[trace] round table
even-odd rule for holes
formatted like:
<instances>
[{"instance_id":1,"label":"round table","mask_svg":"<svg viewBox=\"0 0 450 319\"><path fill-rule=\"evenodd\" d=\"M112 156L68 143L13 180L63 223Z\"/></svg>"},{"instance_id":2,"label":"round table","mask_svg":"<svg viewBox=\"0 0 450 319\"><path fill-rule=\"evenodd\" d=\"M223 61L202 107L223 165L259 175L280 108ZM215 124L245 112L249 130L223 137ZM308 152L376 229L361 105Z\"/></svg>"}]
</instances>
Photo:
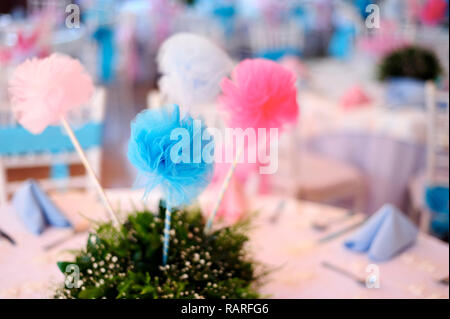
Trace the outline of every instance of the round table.
<instances>
[{"instance_id":1,"label":"round table","mask_svg":"<svg viewBox=\"0 0 450 319\"><path fill-rule=\"evenodd\" d=\"M367 288L344 276L323 266L324 261L343 268L363 279L367 276L368 265L373 264L366 255L352 252L344 248L343 241L351 232L327 241L320 240L360 220L365 216L358 214L345 219L346 210L282 197L259 196L249 199L249 211L259 210L259 214L253 219L253 226L250 233L249 251L258 262L272 270L260 292L272 298L449 298L449 287L438 283L438 279L448 275L449 263L449 245L425 234L420 233L417 241L412 247L389 261L375 264L379 269L380 289ZM79 233L50 250L42 249L45 245L59 239L65 238L71 233L70 229L50 228L38 237L28 233L18 219L12 205L0 206L0 226L18 242L14 247L4 240L0 240L0 298L51 298L56 287L64 282L64 278L55 264L59 260L71 260L67 249L79 249L85 245L87 233ZM106 191L116 210L119 206L122 212L127 212L135 205L142 206L140 190L117 189ZM82 210L84 214L89 216L91 211L99 211L99 203L86 195L86 200L76 208ZM63 210L73 209L74 196L69 192L58 196L57 201ZM318 231L311 225L320 219L341 221L332 224L324 230ZM152 194L147 205L152 208L157 204L158 194ZM201 197L200 203L216 197L205 192ZM280 201L284 201L283 210L277 211ZM279 215L276 221L271 221L274 213Z\"/></svg>"}]
</instances>

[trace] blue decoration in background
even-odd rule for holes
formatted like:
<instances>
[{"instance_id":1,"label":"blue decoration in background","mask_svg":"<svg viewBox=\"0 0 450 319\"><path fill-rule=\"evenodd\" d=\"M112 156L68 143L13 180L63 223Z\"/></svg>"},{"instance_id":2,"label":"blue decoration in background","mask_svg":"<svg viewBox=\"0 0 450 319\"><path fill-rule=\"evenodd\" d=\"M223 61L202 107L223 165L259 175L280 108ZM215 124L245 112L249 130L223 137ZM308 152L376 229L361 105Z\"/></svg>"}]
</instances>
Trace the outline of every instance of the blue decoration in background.
<instances>
[{"instance_id":1,"label":"blue decoration in background","mask_svg":"<svg viewBox=\"0 0 450 319\"><path fill-rule=\"evenodd\" d=\"M195 10L199 13L203 15L208 18L213 18L220 22L221 25L228 40L231 40L234 35L235 29L235 18L238 13L238 9L236 6L235 1L225 0L209 1L211 0L196 0L195 3Z\"/></svg>"},{"instance_id":2,"label":"blue decoration in background","mask_svg":"<svg viewBox=\"0 0 450 319\"><path fill-rule=\"evenodd\" d=\"M267 50L259 52L255 54L255 57L260 58L268 59L271 60L276 61L280 59L285 56L301 56L301 52L299 49L291 48L286 48L282 49L279 49Z\"/></svg>"},{"instance_id":3,"label":"blue decoration in background","mask_svg":"<svg viewBox=\"0 0 450 319\"><path fill-rule=\"evenodd\" d=\"M93 38L97 41L99 49L98 52L98 68L99 68L98 72L100 79L103 83L107 83L111 82L114 78L114 66L115 56L114 31L111 26L105 25L98 27L94 33Z\"/></svg>"},{"instance_id":4,"label":"blue decoration in background","mask_svg":"<svg viewBox=\"0 0 450 319\"><path fill-rule=\"evenodd\" d=\"M0 155L10 155L36 153L43 153L48 152L56 154L62 152L75 151L69 138L61 127L57 126L49 126L41 134L35 135L29 132L21 126L12 126L10 127L0 127L0 139L3 143L0 143ZM101 146L102 142L103 123L90 122L75 130L75 134L83 149L88 149L94 147Z\"/></svg>"},{"instance_id":5,"label":"blue decoration in background","mask_svg":"<svg viewBox=\"0 0 450 319\"><path fill-rule=\"evenodd\" d=\"M235 7L231 4L227 5L217 5L213 10L213 14L218 17L228 19L233 18L235 15L235 11L236 13Z\"/></svg>"},{"instance_id":6,"label":"blue decoration in background","mask_svg":"<svg viewBox=\"0 0 450 319\"><path fill-rule=\"evenodd\" d=\"M356 0L354 1L350 1L356 6L361 17L365 20L368 16L370 13L371 12L366 12L367 5L374 4L374 1L370 0Z\"/></svg>"},{"instance_id":7,"label":"blue decoration in background","mask_svg":"<svg viewBox=\"0 0 450 319\"><path fill-rule=\"evenodd\" d=\"M354 26L350 24L341 24L343 25L338 25L330 41L328 50L330 55L336 58L341 59L346 59L350 57L353 52L354 43L356 31Z\"/></svg>"},{"instance_id":8,"label":"blue decoration in background","mask_svg":"<svg viewBox=\"0 0 450 319\"><path fill-rule=\"evenodd\" d=\"M427 186L425 189L425 203L427 207L431 212L431 217L430 228L432 232L436 235L440 237L444 237L449 231L449 187L439 186Z\"/></svg>"},{"instance_id":9,"label":"blue decoration in background","mask_svg":"<svg viewBox=\"0 0 450 319\"><path fill-rule=\"evenodd\" d=\"M63 163L53 163L55 164L51 165L50 175L52 179L65 179L69 177L70 176L70 172L69 167L67 164Z\"/></svg>"},{"instance_id":10,"label":"blue decoration in background","mask_svg":"<svg viewBox=\"0 0 450 319\"><path fill-rule=\"evenodd\" d=\"M114 39L114 25L116 24L117 14L117 2L114 0L92 0L89 4L83 14L84 19L87 24L94 26L93 30L92 37L98 44L97 61L98 59L98 68L97 73L102 83L110 83L114 78L114 68L116 55L116 51Z\"/></svg>"},{"instance_id":11,"label":"blue decoration in background","mask_svg":"<svg viewBox=\"0 0 450 319\"><path fill-rule=\"evenodd\" d=\"M296 5L292 7L291 12L290 11L291 16L297 18L301 20L306 18L307 12L304 7L300 4L296 4Z\"/></svg>"},{"instance_id":12,"label":"blue decoration in background","mask_svg":"<svg viewBox=\"0 0 450 319\"><path fill-rule=\"evenodd\" d=\"M232 5L225 5L223 6L218 6L213 9L213 14L218 18L221 23L222 27L224 28L226 37L230 39L233 37L235 29L235 24L234 26L235 19L234 19L236 11L234 6Z\"/></svg>"},{"instance_id":13,"label":"blue decoration in background","mask_svg":"<svg viewBox=\"0 0 450 319\"><path fill-rule=\"evenodd\" d=\"M90 23L93 23L97 25L102 25L111 24L115 19L117 14L116 5L117 0L90 0L89 3L86 3L87 7L83 12L84 19Z\"/></svg>"}]
</instances>

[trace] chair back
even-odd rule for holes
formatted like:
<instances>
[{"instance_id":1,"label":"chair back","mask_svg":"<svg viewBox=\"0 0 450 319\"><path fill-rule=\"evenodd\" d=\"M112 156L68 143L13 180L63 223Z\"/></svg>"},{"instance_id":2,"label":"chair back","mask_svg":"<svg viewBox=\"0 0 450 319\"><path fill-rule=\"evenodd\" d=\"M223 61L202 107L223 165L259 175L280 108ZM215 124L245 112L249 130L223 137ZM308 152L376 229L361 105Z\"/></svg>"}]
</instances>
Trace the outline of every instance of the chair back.
<instances>
[{"instance_id":1,"label":"chair back","mask_svg":"<svg viewBox=\"0 0 450 319\"><path fill-rule=\"evenodd\" d=\"M443 238L448 237L449 225L449 99L448 92L439 92L433 82L426 82L426 86L427 126L427 146L426 181L423 195L425 206L425 211L421 219L420 224L422 230L430 232L436 236Z\"/></svg>"},{"instance_id":2,"label":"chair back","mask_svg":"<svg viewBox=\"0 0 450 319\"><path fill-rule=\"evenodd\" d=\"M91 180L86 173L81 176L71 176L69 166L82 163L75 151L69 138L63 128L58 125L47 127L41 134L33 135L20 125L15 119L8 105L2 104L0 108L0 204L6 201L8 195L12 194L20 185L22 181L9 181L7 172L11 169L41 167L50 167L50 173L48 177L39 180L43 189L68 188L92 188ZM100 171L102 137L104 120L105 96L105 88L98 88L89 102L85 105L70 113L68 119L94 170L98 175Z\"/></svg>"},{"instance_id":3,"label":"chair back","mask_svg":"<svg viewBox=\"0 0 450 319\"><path fill-rule=\"evenodd\" d=\"M258 57L277 60L285 55L301 55L304 44L304 34L298 23L291 19L286 22L282 22L274 24L270 24L264 21L259 22L249 25L249 40L251 52L254 57Z\"/></svg>"},{"instance_id":4,"label":"chair back","mask_svg":"<svg viewBox=\"0 0 450 319\"><path fill-rule=\"evenodd\" d=\"M426 87L427 127L427 162L426 166L427 178L427 183L432 185L441 184L448 185L449 159L449 99L448 92L438 91L435 84L431 82L427 82Z\"/></svg>"}]
</instances>

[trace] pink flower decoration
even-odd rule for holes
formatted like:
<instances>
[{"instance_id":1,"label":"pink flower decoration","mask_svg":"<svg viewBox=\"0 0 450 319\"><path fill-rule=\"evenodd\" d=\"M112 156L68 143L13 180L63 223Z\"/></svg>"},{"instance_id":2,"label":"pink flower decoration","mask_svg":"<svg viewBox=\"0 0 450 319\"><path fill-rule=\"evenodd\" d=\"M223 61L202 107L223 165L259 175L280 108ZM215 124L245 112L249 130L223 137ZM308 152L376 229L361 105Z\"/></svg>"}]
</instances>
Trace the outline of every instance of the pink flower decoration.
<instances>
[{"instance_id":1,"label":"pink flower decoration","mask_svg":"<svg viewBox=\"0 0 450 319\"><path fill-rule=\"evenodd\" d=\"M60 120L68 111L86 103L94 91L94 87L91 78L79 62L71 57L60 54L53 54L45 59L38 59L34 58L26 61L17 67L13 73L9 83L9 90L13 111L19 123L32 133L37 134L41 133L48 125L57 124Z\"/></svg>"},{"instance_id":2,"label":"pink flower decoration","mask_svg":"<svg viewBox=\"0 0 450 319\"><path fill-rule=\"evenodd\" d=\"M347 110L354 109L362 106L367 105L371 102L371 100L364 91L359 85L356 85L347 90L341 98L340 103L343 108Z\"/></svg>"},{"instance_id":3,"label":"pink flower decoration","mask_svg":"<svg viewBox=\"0 0 450 319\"><path fill-rule=\"evenodd\" d=\"M224 78L221 84L223 94L219 98L223 107L229 114L228 123L229 127L252 128L275 128L282 129L286 124L296 122L299 111L296 94L296 78L295 74L278 64L272 61L263 59L247 59L238 64L232 72L232 79Z\"/></svg>"},{"instance_id":4,"label":"pink flower decoration","mask_svg":"<svg viewBox=\"0 0 450 319\"><path fill-rule=\"evenodd\" d=\"M443 0L427 0L427 1L424 6L421 13L421 19L424 24L433 26L436 25L444 19L446 14L447 8L447 1Z\"/></svg>"}]
</instances>

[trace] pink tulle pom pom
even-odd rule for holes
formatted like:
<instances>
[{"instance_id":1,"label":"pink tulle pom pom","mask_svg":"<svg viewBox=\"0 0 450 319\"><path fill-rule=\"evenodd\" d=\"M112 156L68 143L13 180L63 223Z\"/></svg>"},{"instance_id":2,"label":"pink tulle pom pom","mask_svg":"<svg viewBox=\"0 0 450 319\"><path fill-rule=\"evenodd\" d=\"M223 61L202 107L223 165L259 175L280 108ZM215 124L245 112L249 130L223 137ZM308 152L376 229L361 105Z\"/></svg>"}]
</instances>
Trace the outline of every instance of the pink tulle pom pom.
<instances>
[{"instance_id":1,"label":"pink tulle pom pom","mask_svg":"<svg viewBox=\"0 0 450 319\"><path fill-rule=\"evenodd\" d=\"M282 129L287 124L296 122L299 111L296 95L296 88L295 84L296 80L295 74L278 64L272 61L263 59L247 59L238 64L233 71L232 75L232 79L224 78L221 83L222 93L220 97L220 101L223 107L228 113L228 124L231 127L250 128L275 128Z\"/></svg>"},{"instance_id":2,"label":"pink tulle pom pom","mask_svg":"<svg viewBox=\"0 0 450 319\"><path fill-rule=\"evenodd\" d=\"M94 91L94 87L91 79L81 64L76 60L68 56L60 54L53 54L45 59L38 59L34 58L26 61L17 67L13 73L9 83L9 90L13 112L19 123L32 133L39 134L49 125L58 123L61 118L70 110L83 104L88 101Z\"/></svg>"}]
</instances>

